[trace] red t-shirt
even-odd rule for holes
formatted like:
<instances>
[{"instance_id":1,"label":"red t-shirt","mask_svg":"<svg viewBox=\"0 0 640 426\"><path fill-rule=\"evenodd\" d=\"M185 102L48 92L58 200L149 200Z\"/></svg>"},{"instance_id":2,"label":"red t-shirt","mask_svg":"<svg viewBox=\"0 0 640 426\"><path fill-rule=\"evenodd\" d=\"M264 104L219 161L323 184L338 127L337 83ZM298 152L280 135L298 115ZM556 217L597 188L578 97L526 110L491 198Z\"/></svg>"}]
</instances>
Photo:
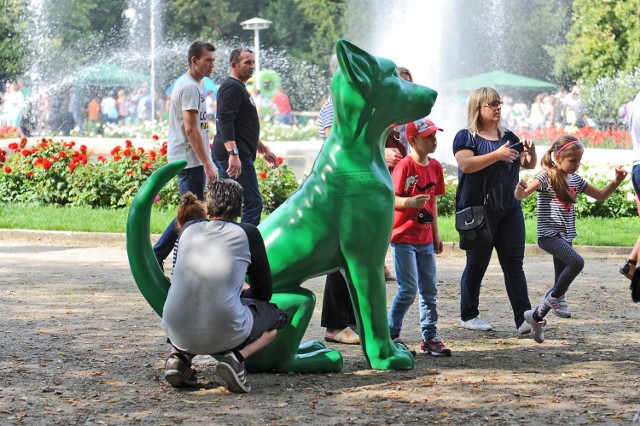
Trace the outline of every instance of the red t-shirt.
<instances>
[{"instance_id":1,"label":"red t-shirt","mask_svg":"<svg viewBox=\"0 0 640 426\"><path fill-rule=\"evenodd\" d=\"M394 168L392 176L395 194L402 197L411 197L421 194L427 194L432 195L423 209L411 208L395 209L391 243L427 244L433 242L433 238L431 222L432 222L436 196L445 194L445 188L443 170L441 164L436 160L432 158L427 166L418 165L410 155L402 159Z\"/></svg>"},{"instance_id":2,"label":"red t-shirt","mask_svg":"<svg viewBox=\"0 0 640 426\"><path fill-rule=\"evenodd\" d=\"M289 98L285 93L278 93L272 98L272 102L277 106L278 114L283 114L290 113L291 109L290 105Z\"/></svg>"}]
</instances>

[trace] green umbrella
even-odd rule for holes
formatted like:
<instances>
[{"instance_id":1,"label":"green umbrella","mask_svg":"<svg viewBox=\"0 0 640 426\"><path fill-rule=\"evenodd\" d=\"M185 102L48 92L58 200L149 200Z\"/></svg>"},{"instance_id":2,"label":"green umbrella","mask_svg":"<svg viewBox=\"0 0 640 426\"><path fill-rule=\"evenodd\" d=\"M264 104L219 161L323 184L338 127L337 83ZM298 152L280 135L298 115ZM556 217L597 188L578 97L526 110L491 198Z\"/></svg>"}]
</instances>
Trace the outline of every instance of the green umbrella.
<instances>
[{"instance_id":1,"label":"green umbrella","mask_svg":"<svg viewBox=\"0 0 640 426\"><path fill-rule=\"evenodd\" d=\"M149 82L149 76L138 72L123 68L113 64L105 62L101 62L86 67L79 70L72 76L71 81L78 85L113 86L137 86L141 84Z\"/></svg>"},{"instance_id":2,"label":"green umbrella","mask_svg":"<svg viewBox=\"0 0 640 426\"><path fill-rule=\"evenodd\" d=\"M531 89L555 89L556 85L545 81L500 71L494 71L467 77L462 79L451 81L445 84L444 87L449 89L468 90L476 89L480 87L508 88Z\"/></svg>"}]
</instances>

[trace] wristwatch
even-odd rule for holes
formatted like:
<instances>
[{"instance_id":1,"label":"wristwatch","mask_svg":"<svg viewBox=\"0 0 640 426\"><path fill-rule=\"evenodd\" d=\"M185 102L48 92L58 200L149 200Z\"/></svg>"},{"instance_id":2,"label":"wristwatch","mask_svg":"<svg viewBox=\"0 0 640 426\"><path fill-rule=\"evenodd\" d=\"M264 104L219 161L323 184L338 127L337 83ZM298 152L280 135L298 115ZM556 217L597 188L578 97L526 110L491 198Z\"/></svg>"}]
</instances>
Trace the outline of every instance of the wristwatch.
<instances>
[{"instance_id":1,"label":"wristwatch","mask_svg":"<svg viewBox=\"0 0 640 426\"><path fill-rule=\"evenodd\" d=\"M234 148L228 151L229 156L230 155L239 155L238 149L236 148Z\"/></svg>"}]
</instances>

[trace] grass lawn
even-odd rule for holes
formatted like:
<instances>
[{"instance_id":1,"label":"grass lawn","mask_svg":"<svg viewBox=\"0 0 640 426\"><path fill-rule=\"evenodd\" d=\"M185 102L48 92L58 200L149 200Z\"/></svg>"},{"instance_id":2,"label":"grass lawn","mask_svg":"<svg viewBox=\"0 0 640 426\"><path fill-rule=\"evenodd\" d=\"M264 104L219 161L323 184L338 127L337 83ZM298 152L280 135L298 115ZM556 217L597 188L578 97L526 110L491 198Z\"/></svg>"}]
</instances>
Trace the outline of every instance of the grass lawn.
<instances>
[{"instance_id":1,"label":"grass lawn","mask_svg":"<svg viewBox=\"0 0 640 426\"><path fill-rule=\"evenodd\" d=\"M128 210L93 209L76 207L61 207L18 204L0 204L0 228L6 229L56 230L94 232L125 232ZM577 245L616 246L629 247L633 246L640 232L640 223L637 217L612 219L606 218L592 218L578 219L577 223L578 231L578 236L574 242ZM162 233L166 227L175 215L174 211L153 210L151 217L151 233ZM439 217L440 232L443 241L458 241L458 235L454 227L453 217ZM536 240L536 219L526 219L527 243L535 244Z\"/></svg>"}]
</instances>

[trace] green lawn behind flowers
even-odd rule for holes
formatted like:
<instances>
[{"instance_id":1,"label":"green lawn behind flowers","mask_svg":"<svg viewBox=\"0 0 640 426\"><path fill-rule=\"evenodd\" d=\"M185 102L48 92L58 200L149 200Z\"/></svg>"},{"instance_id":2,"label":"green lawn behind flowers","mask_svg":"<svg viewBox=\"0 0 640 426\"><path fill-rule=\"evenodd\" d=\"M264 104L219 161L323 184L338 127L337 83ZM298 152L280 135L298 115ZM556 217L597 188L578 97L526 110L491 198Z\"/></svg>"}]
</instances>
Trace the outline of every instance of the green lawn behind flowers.
<instances>
[{"instance_id":1,"label":"green lawn behind flowers","mask_svg":"<svg viewBox=\"0 0 640 426\"><path fill-rule=\"evenodd\" d=\"M60 207L17 204L0 204L0 228L7 229L55 230L93 232L125 232L128 210L96 209L73 207ZM607 218L586 218L577 220L578 236L573 243L577 245L612 246L632 247L640 233L640 219L636 217L611 219ZM151 233L162 233L166 227L175 215L175 211L167 210L153 210L151 218ZM449 242L458 240L458 235L454 228L453 217L439 217L440 234L443 240ZM527 243L536 244L536 219L526 219Z\"/></svg>"}]
</instances>

